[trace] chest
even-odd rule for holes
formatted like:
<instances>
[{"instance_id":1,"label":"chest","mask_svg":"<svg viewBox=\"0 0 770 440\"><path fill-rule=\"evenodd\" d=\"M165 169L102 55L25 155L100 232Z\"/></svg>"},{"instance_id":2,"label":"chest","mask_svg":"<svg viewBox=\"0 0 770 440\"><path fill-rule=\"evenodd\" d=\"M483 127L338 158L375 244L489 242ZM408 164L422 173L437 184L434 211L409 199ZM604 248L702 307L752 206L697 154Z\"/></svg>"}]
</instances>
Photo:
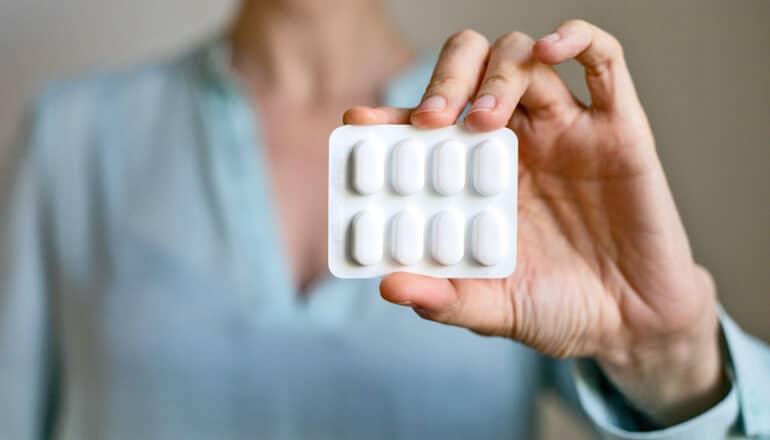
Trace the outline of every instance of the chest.
<instances>
[{"instance_id":1,"label":"chest","mask_svg":"<svg viewBox=\"0 0 770 440\"><path fill-rule=\"evenodd\" d=\"M267 212L261 201L261 190L237 170L254 171L250 166L241 167L227 155L227 136L213 137L211 145L197 145L206 138L182 138L195 130L184 130L155 145L108 148L103 151L131 151L147 160L127 169L127 160L108 161L123 166L122 172L94 172L100 180L82 178L76 189L60 185L56 212L70 217L59 218L56 249L67 249L68 258L57 261L61 273L52 310L57 350L61 355L60 402L63 438L156 438L530 438L531 403L539 365L532 353L503 339L484 339L464 330L424 322L410 311L385 304L378 297L375 283L348 290L345 284L331 284L324 290L316 290L304 307L289 299L273 244L272 231L257 214ZM277 141L268 131L266 150L269 179L285 231L301 232L326 218L301 218L301 211L285 213L286 202L318 197L324 207L326 186L313 188L310 178L291 171L298 165L325 177L326 129L315 131L315 143ZM99 198L116 188L126 188L117 204ZM307 181L292 194L280 194L302 180ZM309 149L316 161L295 152ZM285 156L281 145L297 154ZM212 156L193 155L209 149ZM327 125L338 125L334 115ZM347 319L336 319L342 309Z\"/></svg>"},{"instance_id":2,"label":"chest","mask_svg":"<svg viewBox=\"0 0 770 440\"><path fill-rule=\"evenodd\" d=\"M261 121L263 131L269 187L276 210L281 242L290 260L292 272L297 286L301 291L325 272L327 248L327 198L328 136L339 123L344 106L330 106L309 111L301 109L278 109L266 112Z\"/></svg>"},{"instance_id":3,"label":"chest","mask_svg":"<svg viewBox=\"0 0 770 440\"><path fill-rule=\"evenodd\" d=\"M297 208L302 211L314 211L325 204L326 183L328 156L328 136L335 127L339 125L341 112L335 112L330 109L326 114L320 115L315 113L288 117L282 113L264 116L261 121L263 130L265 158L269 169L269 178L275 198L280 206Z\"/></svg>"}]
</instances>

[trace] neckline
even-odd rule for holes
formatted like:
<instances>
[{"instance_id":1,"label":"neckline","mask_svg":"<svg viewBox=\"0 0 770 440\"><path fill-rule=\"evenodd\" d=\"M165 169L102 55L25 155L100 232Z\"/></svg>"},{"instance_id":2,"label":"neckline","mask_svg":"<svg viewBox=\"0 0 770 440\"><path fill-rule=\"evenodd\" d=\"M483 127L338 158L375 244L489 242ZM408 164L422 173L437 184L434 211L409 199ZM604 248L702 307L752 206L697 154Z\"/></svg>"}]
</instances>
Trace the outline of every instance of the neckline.
<instances>
[{"instance_id":1,"label":"neckline","mask_svg":"<svg viewBox=\"0 0 770 440\"><path fill-rule=\"evenodd\" d=\"M259 107L245 99L244 88L229 65L230 47L225 35L219 35L204 46L203 57L205 72L211 89L206 95L207 118L219 121L221 126L211 134L230 139L211 139L208 148L221 150L225 144L240 161L239 185L230 185L222 190L238 193L225 195L224 199L240 206L232 207L228 211L240 211L237 235L245 238L238 246L247 263L256 267L249 281L251 291L265 297L264 317L269 321L292 322L300 326L310 322L333 325L341 323L355 310L377 297L376 288L379 280L342 280L333 277L326 268L321 277L313 281L304 292L300 292L290 269L291 264L276 207L276 197L267 161ZM421 75L425 75L425 66L418 55L410 65L392 79L382 91L380 100L383 105L404 106L404 91ZM264 251L256 248L258 243L274 251L273 258L266 258ZM212 155L216 161L226 155L222 153ZM234 178L224 173L219 176L225 180ZM264 279L264 274L270 274L270 280ZM371 295L360 293L371 289Z\"/></svg>"}]
</instances>

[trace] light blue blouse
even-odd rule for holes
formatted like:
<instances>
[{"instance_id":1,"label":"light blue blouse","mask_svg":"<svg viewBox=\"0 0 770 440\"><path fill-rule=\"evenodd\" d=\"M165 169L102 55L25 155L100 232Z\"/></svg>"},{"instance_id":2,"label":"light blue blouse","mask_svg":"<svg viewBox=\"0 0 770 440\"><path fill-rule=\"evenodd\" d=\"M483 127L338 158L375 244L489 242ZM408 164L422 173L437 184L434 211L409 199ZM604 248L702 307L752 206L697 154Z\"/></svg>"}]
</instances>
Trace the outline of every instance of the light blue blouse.
<instances>
[{"instance_id":1,"label":"light blue blouse","mask_svg":"<svg viewBox=\"0 0 770 440\"><path fill-rule=\"evenodd\" d=\"M625 439L721 438L727 435L770 435L770 352L723 316L723 329L732 358L733 386L729 395L713 409L681 425L656 431L613 390L592 363L584 360L571 370L569 363L545 359L523 345L421 320L409 310L384 303L377 294L377 280L323 279L305 300L297 295L289 273L286 253L278 237L258 119L242 98L227 68L222 41L215 39L187 53L133 69L53 84L36 100L6 171L0 199L0 439L323 439L532 438L534 395L544 386L553 386L607 436ZM394 81L383 98L388 105L413 106L430 75L430 59Z\"/></svg>"}]
</instances>

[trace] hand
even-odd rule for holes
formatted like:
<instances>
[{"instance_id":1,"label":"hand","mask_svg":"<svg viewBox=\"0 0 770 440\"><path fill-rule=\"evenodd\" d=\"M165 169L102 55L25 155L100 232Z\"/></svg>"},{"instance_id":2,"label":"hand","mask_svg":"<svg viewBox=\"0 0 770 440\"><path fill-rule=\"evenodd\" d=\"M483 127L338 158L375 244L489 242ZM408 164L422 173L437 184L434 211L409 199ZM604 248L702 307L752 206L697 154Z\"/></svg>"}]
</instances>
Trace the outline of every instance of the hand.
<instances>
[{"instance_id":1,"label":"hand","mask_svg":"<svg viewBox=\"0 0 770 440\"><path fill-rule=\"evenodd\" d=\"M479 132L509 126L520 138L518 260L516 272L508 278L493 280L456 279L446 280L405 273L395 273L382 279L381 294L386 300L413 308L421 317L448 324L462 326L482 334L508 337L555 357L593 357L616 386L641 409L665 423L675 423L703 411L724 396L725 383L719 349L715 289L708 273L696 264L655 149L654 140L625 63L620 43L611 35L584 21L568 21L537 42L522 33L508 33L491 46L483 36L473 31L461 31L446 42L420 106L414 109L356 107L347 111L343 122L354 124L408 123L433 128L454 124L468 101L473 102L464 125ZM577 101L551 66L573 58L583 65L591 98L589 107Z\"/></svg>"}]
</instances>

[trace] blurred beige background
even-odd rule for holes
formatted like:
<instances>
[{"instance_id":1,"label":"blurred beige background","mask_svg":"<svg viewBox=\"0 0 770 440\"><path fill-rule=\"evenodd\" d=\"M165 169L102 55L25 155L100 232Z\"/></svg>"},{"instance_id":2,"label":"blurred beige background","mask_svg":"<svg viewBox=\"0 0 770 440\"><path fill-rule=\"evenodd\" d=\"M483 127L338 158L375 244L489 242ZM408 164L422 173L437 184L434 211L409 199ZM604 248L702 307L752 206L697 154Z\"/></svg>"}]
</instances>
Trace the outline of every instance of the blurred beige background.
<instances>
[{"instance_id":1,"label":"blurred beige background","mask_svg":"<svg viewBox=\"0 0 770 440\"><path fill-rule=\"evenodd\" d=\"M627 58L655 131L661 155L699 261L711 269L719 285L721 298L728 311L748 330L770 342L770 0L732 2L711 0L649 1L548 0L544 1L485 0L391 0L394 16L419 48L436 48L447 34L465 27L475 28L493 38L509 30L521 30L540 37L565 18L583 17L613 32L625 45ZM0 0L0 146L0 158L25 102L45 81L87 69L116 66L177 49L225 23L235 0L131 0ZM582 438L571 426L572 420L546 396L543 400L540 424L544 438ZM574 66L564 66L568 81L585 97L579 70Z\"/></svg>"}]
</instances>

